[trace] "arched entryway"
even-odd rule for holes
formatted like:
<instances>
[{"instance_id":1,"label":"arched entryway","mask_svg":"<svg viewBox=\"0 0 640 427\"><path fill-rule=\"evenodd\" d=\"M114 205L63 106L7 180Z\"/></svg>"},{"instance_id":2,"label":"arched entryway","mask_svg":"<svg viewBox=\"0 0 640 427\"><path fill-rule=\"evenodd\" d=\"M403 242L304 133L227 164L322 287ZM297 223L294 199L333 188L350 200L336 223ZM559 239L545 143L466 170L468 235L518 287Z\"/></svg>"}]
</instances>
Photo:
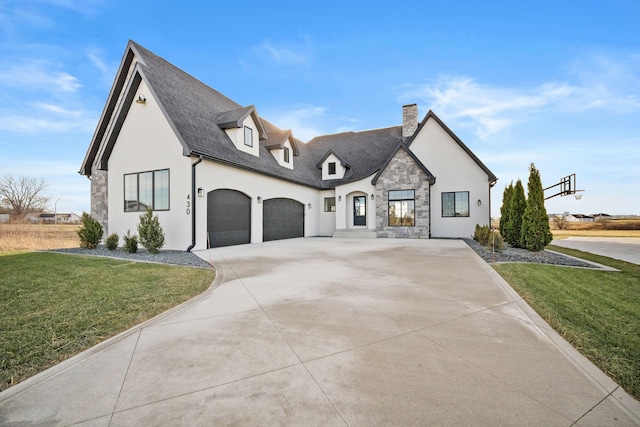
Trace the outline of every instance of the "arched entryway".
<instances>
[{"instance_id":1,"label":"arched entryway","mask_svg":"<svg viewBox=\"0 0 640 427\"><path fill-rule=\"evenodd\" d=\"M222 189L212 191L207 194L207 225L208 247L220 247L250 243L251 239L251 199L243 193L235 190Z\"/></svg>"},{"instance_id":2,"label":"arched entryway","mask_svg":"<svg viewBox=\"0 0 640 427\"><path fill-rule=\"evenodd\" d=\"M304 205L295 200L284 198L275 198L273 199L264 200L263 205L263 241L268 241L286 239L300 237L304 237Z\"/></svg>"}]
</instances>

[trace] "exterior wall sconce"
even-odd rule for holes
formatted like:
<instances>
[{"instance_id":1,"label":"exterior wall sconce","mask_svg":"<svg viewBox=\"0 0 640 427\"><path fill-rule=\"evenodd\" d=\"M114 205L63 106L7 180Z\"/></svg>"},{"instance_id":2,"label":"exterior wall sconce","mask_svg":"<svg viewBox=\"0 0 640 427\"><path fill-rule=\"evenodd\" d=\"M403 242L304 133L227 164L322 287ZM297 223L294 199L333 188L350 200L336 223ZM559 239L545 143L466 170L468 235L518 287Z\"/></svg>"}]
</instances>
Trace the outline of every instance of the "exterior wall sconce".
<instances>
[{"instance_id":1,"label":"exterior wall sconce","mask_svg":"<svg viewBox=\"0 0 640 427\"><path fill-rule=\"evenodd\" d=\"M371 196L371 200L374 200L375 198L375 196L372 192Z\"/></svg>"},{"instance_id":2,"label":"exterior wall sconce","mask_svg":"<svg viewBox=\"0 0 640 427\"><path fill-rule=\"evenodd\" d=\"M257 198L257 202L258 204L262 203L262 199L259 195Z\"/></svg>"},{"instance_id":3,"label":"exterior wall sconce","mask_svg":"<svg viewBox=\"0 0 640 427\"><path fill-rule=\"evenodd\" d=\"M311 209L312 208L312 204L310 202L308 205L308 209Z\"/></svg>"},{"instance_id":4,"label":"exterior wall sconce","mask_svg":"<svg viewBox=\"0 0 640 427\"><path fill-rule=\"evenodd\" d=\"M202 187L200 187L197 189L197 193L198 197L204 197L204 191Z\"/></svg>"},{"instance_id":5,"label":"exterior wall sconce","mask_svg":"<svg viewBox=\"0 0 640 427\"><path fill-rule=\"evenodd\" d=\"M138 100L137 98L136 103L141 104L146 104L146 99L144 95L140 93L138 96Z\"/></svg>"},{"instance_id":6,"label":"exterior wall sconce","mask_svg":"<svg viewBox=\"0 0 640 427\"><path fill-rule=\"evenodd\" d=\"M338 197L338 201L341 201L342 200L342 196L340 194Z\"/></svg>"},{"instance_id":7,"label":"exterior wall sconce","mask_svg":"<svg viewBox=\"0 0 640 427\"><path fill-rule=\"evenodd\" d=\"M481 206L482 203L480 199L478 199L477 204L477 206Z\"/></svg>"}]
</instances>

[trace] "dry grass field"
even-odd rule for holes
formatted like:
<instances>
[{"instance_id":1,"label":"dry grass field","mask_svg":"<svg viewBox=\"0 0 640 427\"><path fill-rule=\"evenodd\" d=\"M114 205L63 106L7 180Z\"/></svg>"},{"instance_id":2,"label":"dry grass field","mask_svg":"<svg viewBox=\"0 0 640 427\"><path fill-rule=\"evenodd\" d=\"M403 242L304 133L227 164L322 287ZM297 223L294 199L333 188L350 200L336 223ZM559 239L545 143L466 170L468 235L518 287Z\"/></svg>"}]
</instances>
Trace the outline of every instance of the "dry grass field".
<instances>
[{"instance_id":1,"label":"dry grass field","mask_svg":"<svg viewBox=\"0 0 640 427\"><path fill-rule=\"evenodd\" d=\"M565 222L563 229L558 229L558 224L555 220L550 221L550 228L554 238L560 239L573 236L592 237L635 237L640 238L640 219L610 219L610 220L591 222ZM499 229L499 221L494 219L491 224L492 228Z\"/></svg>"},{"instance_id":2,"label":"dry grass field","mask_svg":"<svg viewBox=\"0 0 640 427\"><path fill-rule=\"evenodd\" d=\"M563 229L559 229L556 221L550 221L551 231L555 238L561 238L573 236L600 237L640 237L640 219L611 219L611 220L588 222L565 222Z\"/></svg>"},{"instance_id":3,"label":"dry grass field","mask_svg":"<svg viewBox=\"0 0 640 427\"><path fill-rule=\"evenodd\" d=\"M76 231L81 225L69 225L6 223L0 223L0 252L28 250L42 250L73 247L79 247L79 240Z\"/></svg>"}]
</instances>

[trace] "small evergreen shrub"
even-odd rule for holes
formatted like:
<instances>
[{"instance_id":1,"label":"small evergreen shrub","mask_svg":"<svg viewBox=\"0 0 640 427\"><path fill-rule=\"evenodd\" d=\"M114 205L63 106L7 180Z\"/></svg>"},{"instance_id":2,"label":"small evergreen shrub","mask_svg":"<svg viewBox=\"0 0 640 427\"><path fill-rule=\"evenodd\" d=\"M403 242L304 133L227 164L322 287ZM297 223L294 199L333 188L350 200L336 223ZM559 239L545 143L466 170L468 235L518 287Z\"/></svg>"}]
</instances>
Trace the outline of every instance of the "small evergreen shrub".
<instances>
[{"instance_id":1,"label":"small evergreen shrub","mask_svg":"<svg viewBox=\"0 0 640 427\"><path fill-rule=\"evenodd\" d=\"M482 245L485 246L489 244L491 236L491 231L488 225L481 226L478 224L476 224L473 239Z\"/></svg>"},{"instance_id":2,"label":"small evergreen shrub","mask_svg":"<svg viewBox=\"0 0 640 427\"><path fill-rule=\"evenodd\" d=\"M491 233L492 237L489 240L487 246L490 250L491 249L495 250L495 252L502 252L505 248L505 243L502 236L499 231L495 230L494 229Z\"/></svg>"},{"instance_id":3,"label":"small evergreen shrub","mask_svg":"<svg viewBox=\"0 0 640 427\"><path fill-rule=\"evenodd\" d=\"M78 231L77 229L77 234L80 240L80 245L82 248L95 249L100 242L104 233L104 230L101 224L89 214L84 211L81 218L82 226Z\"/></svg>"},{"instance_id":4,"label":"small evergreen shrub","mask_svg":"<svg viewBox=\"0 0 640 427\"><path fill-rule=\"evenodd\" d=\"M138 249L138 237L135 235L131 236L130 234L130 230L128 230L126 235L123 236L124 242L124 250L129 253L136 253Z\"/></svg>"},{"instance_id":5,"label":"small evergreen shrub","mask_svg":"<svg viewBox=\"0 0 640 427\"><path fill-rule=\"evenodd\" d=\"M119 237L117 233L112 233L112 234L108 236L105 242L106 248L112 251L113 251L117 249L119 241Z\"/></svg>"},{"instance_id":6,"label":"small evergreen shrub","mask_svg":"<svg viewBox=\"0 0 640 427\"><path fill-rule=\"evenodd\" d=\"M165 236L161 226L160 225L158 217L153 215L152 209L148 208L146 212L140 216L140 221L138 228L139 241L150 253L157 254L164 244L165 240Z\"/></svg>"}]
</instances>

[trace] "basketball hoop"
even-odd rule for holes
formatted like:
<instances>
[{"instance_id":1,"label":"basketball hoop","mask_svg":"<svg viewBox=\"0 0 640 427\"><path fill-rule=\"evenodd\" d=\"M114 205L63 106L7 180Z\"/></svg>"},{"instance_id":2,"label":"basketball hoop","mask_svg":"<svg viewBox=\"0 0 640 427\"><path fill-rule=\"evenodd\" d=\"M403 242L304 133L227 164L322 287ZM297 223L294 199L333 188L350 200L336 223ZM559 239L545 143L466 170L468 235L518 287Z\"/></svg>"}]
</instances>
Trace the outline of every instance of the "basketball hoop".
<instances>
[{"instance_id":1,"label":"basketball hoop","mask_svg":"<svg viewBox=\"0 0 640 427\"><path fill-rule=\"evenodd\" d=\"M576 193L574 195L576 200L581 200L582 196L582 194Z\"/></svg>"}]
</instances>

